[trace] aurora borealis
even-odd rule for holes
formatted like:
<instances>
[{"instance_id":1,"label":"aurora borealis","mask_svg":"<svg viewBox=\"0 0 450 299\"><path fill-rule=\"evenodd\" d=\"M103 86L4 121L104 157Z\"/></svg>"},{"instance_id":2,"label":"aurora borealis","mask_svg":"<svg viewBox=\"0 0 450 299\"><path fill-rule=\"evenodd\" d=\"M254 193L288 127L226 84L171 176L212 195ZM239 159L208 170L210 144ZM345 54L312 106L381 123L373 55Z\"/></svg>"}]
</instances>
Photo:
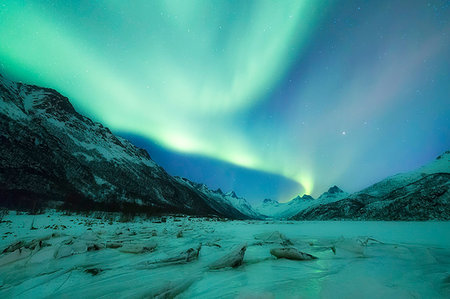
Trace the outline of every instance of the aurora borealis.
<instances>
[{"instance_id":1,"label":"aurora borealis","mask_svg":"<svg viewBox=\"0 0 450 299\"><path fill-rule=\"evenodd\" d=\"M214 167L206 167L192 179L216 186L228 186L255 202L261 195L253 189L263 189L267 196L283 201L304 193L318 196L334 183L349 192L356 191L386 176L418 167L450 148L450 6L448 1L208 1L19 1L7 0L0 3L0 70L2 74L21 81L54 88L70 98L76 109L122 134L144 138L164 149L193 159L204 158L220 165L229 165L230 171L262 173L297 183L285 189L258 180L228 181L233 175L213 177ZM166 156L159 162L164 168L171 158ZM189 164L183 173L189 174Z\"/></svg>"}]
</instances>

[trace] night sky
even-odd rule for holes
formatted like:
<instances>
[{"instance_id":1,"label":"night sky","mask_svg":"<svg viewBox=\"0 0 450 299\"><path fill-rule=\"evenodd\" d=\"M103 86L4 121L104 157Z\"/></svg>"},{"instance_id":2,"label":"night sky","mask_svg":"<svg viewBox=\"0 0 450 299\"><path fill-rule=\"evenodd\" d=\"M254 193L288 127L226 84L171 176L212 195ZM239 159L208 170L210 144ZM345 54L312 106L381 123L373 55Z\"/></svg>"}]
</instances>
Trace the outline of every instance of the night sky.
<instances>
[{"instance_id":1,"label":"night sky","mask_svg":"<svg viewBox=\"0 0 450 299\"><path fill-rule=\"evenodd\" d=\"M56 89L68 97L78 111L111 128L113 132L130 139L137 145L147 148L152 158L169 172L227 191L233 189L253 203L269 197L283 202L304 193L317 196L335 184L349 192L355 192L387 176L413 169L432 160L450 146L450 1L350 1L261 1L198 1L194 0L166 1L31 1L8 0L0 2L0 72L11 79Z\"/></svg>"}]
</instances>

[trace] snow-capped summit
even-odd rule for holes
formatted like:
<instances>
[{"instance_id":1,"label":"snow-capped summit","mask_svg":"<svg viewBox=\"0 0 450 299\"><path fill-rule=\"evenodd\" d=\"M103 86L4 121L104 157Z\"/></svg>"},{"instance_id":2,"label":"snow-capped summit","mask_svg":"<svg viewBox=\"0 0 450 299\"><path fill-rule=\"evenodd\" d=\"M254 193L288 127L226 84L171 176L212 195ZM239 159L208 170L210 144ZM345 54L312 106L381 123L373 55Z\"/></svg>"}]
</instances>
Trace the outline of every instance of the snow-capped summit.
<instances>
[{"instance_id":1,"label":"snow-capped summit","mask_svg":"<svg viewBox=\"0 0 450 299\"><path fill-rule=\"evenodd\" d=\"M335 185L331 187L330 187L326 193L325 191L322 195L321 194L317 200L317 204L324 204L340 200L350 195L348 194L350 193L345 192Z\"/></svg>"},{"instance_id":2,"label":"snow-capped summit","mask_svg":"<svg viewBox=\"0 0 450 299\"><path fill-rule=\"evenodd\" d=\"M231 192L228 192L224 195L227 196L234 198L239 198L234 191L229 191Z\"/></svg>"},{"instance_id":3,"label":"snow-capped summit","mask_svg":"<svg viewBox=\"0 0 450 299\"><path fill-rule=\"evenodd\" d=\"M248 202L245 198L237 196L235 192L231 191L227 193L224 196L231 205L245 215L249 216L251 218L258 219L262 219L265 217L264 216L257 212Z\"/></svg>"},{"instance_id":4,"label":"snow-capped summit","mask_svg":"<svg viewBox=\"0 0 450 299\"><path fill-rule=\"evenodd\" d=\"M294 198L287 202L288 205L291 205L296 204L300 202L305 202L315 200L311 195L304 194L303 196L298 195Z\"/></svg>"},{"instance_id":5,"label":"snow-capped summit","mask_svg":"<svg viewBox=\"0 0 450 299\"><path fill-rule=\"evenodd\" d=\"M314 198L310 195L305 194L300 198L303 200L314 200Z\"/></svg>"},{"instance_id":6,"label":"snow-capped summit","mask_svg":"<svg viewBox=\"0 0 450 299\"><path fill-rule=\"evenodd\" d=\"M278 218L276 219L288 218L294 215L312 204L316 201L312 196L306 194L302 196L299 195L287 202L280 203L280 202L270 199L264 199L262 203L254 208L261 214L271 218Z\"/></svg>"}]
</instances>

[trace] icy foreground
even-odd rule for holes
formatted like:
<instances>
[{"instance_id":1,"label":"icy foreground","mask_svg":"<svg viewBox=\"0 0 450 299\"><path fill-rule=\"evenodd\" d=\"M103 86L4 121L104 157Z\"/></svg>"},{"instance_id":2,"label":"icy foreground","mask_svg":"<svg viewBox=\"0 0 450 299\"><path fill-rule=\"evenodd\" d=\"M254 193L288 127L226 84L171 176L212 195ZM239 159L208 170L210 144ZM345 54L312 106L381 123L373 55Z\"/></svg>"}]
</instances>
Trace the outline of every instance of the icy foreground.
<instances>
[{"instance_id":1,"label":"icy foreground","mask_svg":"<svg viewBox=\"0 0 450 299\"><path fill-rule=\"evenodd\" d=\"M166 222L145 220L128 223L52 213L37 216L17 215L13 211L0 222L0 250L5 252L0 255L0 298L42 298L47 297L82 298L149 298L153 297L168 298L303 298L444 298L450 296L450 222L283 222L237 221L224 222L203 218L168 218ZM318 259L297 260L279 259L271 255L271 250L278 255L286 252L297 257L314 256Z\"/></svg>"}]
</instances>

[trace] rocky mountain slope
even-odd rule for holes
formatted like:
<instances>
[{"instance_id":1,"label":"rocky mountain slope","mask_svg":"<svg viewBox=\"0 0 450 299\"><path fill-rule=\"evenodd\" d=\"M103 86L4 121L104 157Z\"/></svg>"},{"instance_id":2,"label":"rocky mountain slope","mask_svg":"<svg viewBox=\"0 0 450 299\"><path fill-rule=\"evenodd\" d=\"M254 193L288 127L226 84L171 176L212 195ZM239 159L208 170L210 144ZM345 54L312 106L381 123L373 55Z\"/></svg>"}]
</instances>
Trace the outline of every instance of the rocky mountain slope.
<instances>
[{"instance_id":1,"label":"rocky mountain slope","mask_svg":"<svg viewBox=\"0 0 450 299\"><path fill-rule=\"evenodd\" d=\"M255 211L251 205L244 198L237 196L235 192L232 191L225 193L220 189L214 190L209 189L205 184L201 184L193 182L185 178L174 177L184 184L197 190L203 193L207 198L212 200L208 203L212 206L218 211L222 212L224 214L230 214L235 215L240 218L246 218L261 219L265 218L264 216Z\"/></svg>"},{"instance_id":2,"label":"rocky mountain slope","mask_svg":"<svg viewBox=\"0 0 450 299\"><path fill-rule=\"evenodd\" d=\"M68 99L52 89L12 82L0 75L0 205L13 208L32 208L49 205L82 210L96 209L130 211L152 213L181 213L249 218L231 207L218 207L214 200L198 190L172 177L153 161L145 150L138 148L126 140L115 135L107 128L76 112Z\"/></svg>"},{"instance_id":3,"label":"rocky mountain slope","mask_svg":"<svg viewBox=\"0 0 450 299\"><path fill-rule=\"evenodd\" d=\"M320 195L315 204L325 204L337 201L347 197L350 193L345 192L335 185L335 186L329 188L327 192L325 192L321 195Z\"/></svg>"},{"instance_id":4,"label":"rocky mountain slope","mask_svg":"<svg viewBox=\"0 0 450 299\"><path fill-rule=\"evenodd\" d=\"M299 220L319 220L342 219L367 220L450 220L450 151L447 151L432 162L414 171L395 175L387 178L359 192L353 194L344 199L330 203L307 208L291 218Z\"/></svg>"}]
</instances>

